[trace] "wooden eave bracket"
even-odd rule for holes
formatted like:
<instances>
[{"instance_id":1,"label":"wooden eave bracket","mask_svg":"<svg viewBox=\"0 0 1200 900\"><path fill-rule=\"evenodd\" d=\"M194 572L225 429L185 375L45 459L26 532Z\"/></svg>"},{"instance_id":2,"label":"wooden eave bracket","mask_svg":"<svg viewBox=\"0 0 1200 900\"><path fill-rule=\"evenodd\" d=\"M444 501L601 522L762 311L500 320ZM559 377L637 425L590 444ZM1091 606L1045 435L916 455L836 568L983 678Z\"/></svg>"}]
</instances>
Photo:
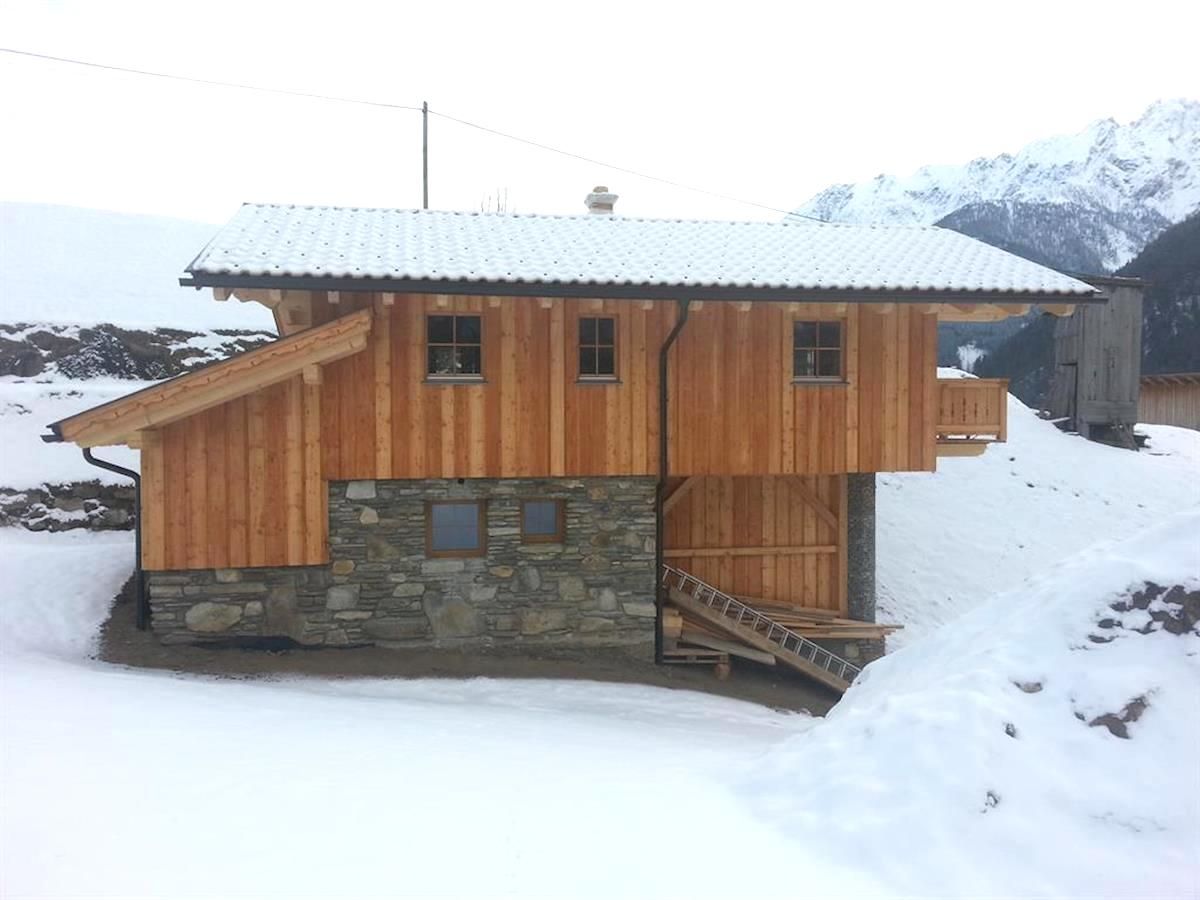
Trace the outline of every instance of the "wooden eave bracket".
<instances>
[{"instance_id":1,"label":"wooden eave bracket","mask_svg":"<svg viewBox=\"0 0 1200 900\"><path fill-rule=\"evenodd\" d=\"M83 446L99 446L138 440L137 433L163 426L300 374L307 383L319 383L321 366L365 349L373 320L372 310L365 309L283 339L92 409L56 423L64 440Z\"/></svg>"}]
</instances>

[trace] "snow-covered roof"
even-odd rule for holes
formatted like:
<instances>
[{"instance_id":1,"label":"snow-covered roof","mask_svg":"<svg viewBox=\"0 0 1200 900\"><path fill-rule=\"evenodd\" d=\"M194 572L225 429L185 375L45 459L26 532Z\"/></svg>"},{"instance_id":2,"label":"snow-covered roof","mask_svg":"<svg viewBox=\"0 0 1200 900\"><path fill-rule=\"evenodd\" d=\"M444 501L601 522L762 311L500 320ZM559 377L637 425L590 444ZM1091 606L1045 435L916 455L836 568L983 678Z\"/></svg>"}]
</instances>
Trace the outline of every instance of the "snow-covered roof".
<instances>
[{"instance_id":1,"label":"snow-covered roof","mask_svg":"<svg viewBox=\"0 0 1200 900\"><path fill-rule=\"evenodd\" d=\"M793 222L751 222L645 219L608 215L552 216L388 209L246 204L189 266L190 284L221 284L221 276L272 280L279 286L300 279L370 279L393 283L451 282L670 289L726 289L748 293L790 291L1001 293L1086 297L1097 292L1087 284L955 232L932 226L886 226Z\"/></svg>"}]
</instances>

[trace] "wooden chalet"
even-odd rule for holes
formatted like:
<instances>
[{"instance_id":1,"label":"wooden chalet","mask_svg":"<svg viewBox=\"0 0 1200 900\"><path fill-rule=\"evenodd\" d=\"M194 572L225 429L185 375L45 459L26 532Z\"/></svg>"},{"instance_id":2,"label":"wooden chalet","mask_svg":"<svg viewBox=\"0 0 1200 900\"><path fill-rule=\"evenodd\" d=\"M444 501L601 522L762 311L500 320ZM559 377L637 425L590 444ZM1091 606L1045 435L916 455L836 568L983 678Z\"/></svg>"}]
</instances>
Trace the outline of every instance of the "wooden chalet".
<instances>
[{"instance_id":1,"label":"wooden chalet","mask_svg":"<svg viewBox=\"0 0 1200 900\"><path fill-rule=\"evenodd\" d=\"M288 641L305 645L654 644L659 662L725 662L731 654L789 666L841 690L880 648L888 627L875 622L874 478L876 472L933 472L940 456L974 455L1005 437L1006 382L936 377L937 322L990 321L1024 313L1033 302L1060 313L1104 299L1093 287L961 235L938 228L645 220L610 215L548 216L246 205L189 266L180 283L211 290L217 300L263 303L275 312L279 341L55 423L50 438L90 448L122 443L140 448L140 552L150 625L164 641ZM588 205L609 210L614 196L597 188Z\"/></svg>"}]
</instances>

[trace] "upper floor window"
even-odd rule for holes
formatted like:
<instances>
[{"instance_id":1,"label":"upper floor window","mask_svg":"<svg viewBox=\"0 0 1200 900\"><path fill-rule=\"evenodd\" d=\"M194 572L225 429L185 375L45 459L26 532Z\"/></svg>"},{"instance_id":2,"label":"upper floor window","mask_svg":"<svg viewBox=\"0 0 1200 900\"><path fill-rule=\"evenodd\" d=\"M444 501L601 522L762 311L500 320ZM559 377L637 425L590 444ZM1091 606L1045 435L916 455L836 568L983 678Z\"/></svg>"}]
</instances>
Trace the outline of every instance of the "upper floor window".
<instances>
[{"instance_id":1,"label":"upper floor window","mask_svg":"<svg viewBox=\"0 0 1200 900\"><path fill-rule=\"evenodd\" d=\"M579 378L584 379L612 379L616 377L615 359L616 339L616 323L613 317L580 317L579 322Z\"/></svg>"},{"instance_id":2,"label":"upper floor window","mask_svg":"<svg viewBox=\"0 0 1200 900\"><path fill-rule=\"evenodd\" d=\"M843 327L841 321L795 321L793 347L793 377L798 380L811 379L842 380L843 376Z\"/></svg>"},{"instance_id":3,"label":"upper floor window","mask_svg":"<svg viewBox=\"0 0 1200 900\"><path fill-rule=\"evenodd\" d=\"M481 317L477 315L429 315L427 319L427 375L437 378L468 378L479 379L482 375L482 330Z\"/></svg>"}]
</instances>

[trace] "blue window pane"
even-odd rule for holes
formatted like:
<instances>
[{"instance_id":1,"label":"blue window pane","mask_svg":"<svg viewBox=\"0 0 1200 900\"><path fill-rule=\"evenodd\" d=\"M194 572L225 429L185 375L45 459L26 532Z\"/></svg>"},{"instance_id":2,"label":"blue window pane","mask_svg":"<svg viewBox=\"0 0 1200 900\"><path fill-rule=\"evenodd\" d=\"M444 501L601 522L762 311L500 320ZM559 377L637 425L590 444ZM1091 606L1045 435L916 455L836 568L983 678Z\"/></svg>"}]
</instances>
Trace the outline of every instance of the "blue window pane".
<instances>
[{"instance_id":1,"label":"blue window pane","mask_svg":"<svg viewBox=\"0 0 1200 900\"><path fill-rule=\"evenodd\" d=\"M430 509L431 523L431 546L434 551L477 550L481 548L479 505L474 503L462 504L432 504Z\"/></svg>"},{"instance_id":2,"label":"blue window pane","mask_svg":"<svg viewBox=\"0 0 1200 900\"><path fill-rule=\"evenodd\" d=\"M527 535L540 536L556 535L558 531L558 501L525 501L524 506L524 530Z\"/></svg>"}]
</instances>

